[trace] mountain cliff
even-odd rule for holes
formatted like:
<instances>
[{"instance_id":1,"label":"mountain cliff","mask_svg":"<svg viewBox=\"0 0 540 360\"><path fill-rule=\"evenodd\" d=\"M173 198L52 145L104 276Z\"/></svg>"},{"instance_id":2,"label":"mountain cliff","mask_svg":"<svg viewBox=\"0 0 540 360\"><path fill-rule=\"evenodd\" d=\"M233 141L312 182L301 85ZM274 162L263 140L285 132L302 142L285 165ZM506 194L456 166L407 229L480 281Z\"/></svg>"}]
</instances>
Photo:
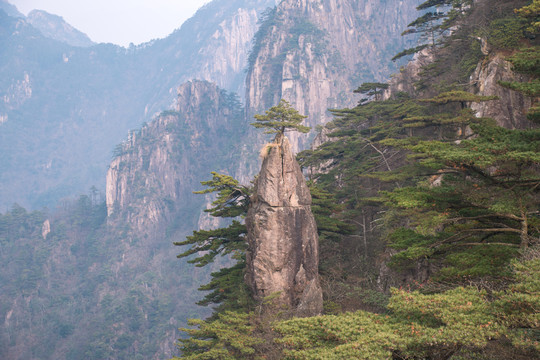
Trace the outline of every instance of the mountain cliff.
<instances>
[{"instance_id":1,"label":"mountain cliff","mask_svg":"<svg viewBox=\"0 0 540 360\"><path fill-rule=\"evenodd\" d=\"M366 273L375 269L377 287L384 291L410 284L427 284L431 286L448 274L465 273L475 276L493 276L499 272L471 259L475 257L493 263L499 254L477 250L476 254L434 252L427 255L406 257L419 250L421 240L443 233L448 223L434 221L433 232L425 238L429 211L416 214L421 203L413 194L398 188L405 187L414 188L408 183L415 175L426 183L417 185L416 190L437 193L443 187L451 188L457 184L450 174L457 167L451 151L461 151L460 146L477 140L491 131L514 137L503 146L505 154L511 148L528 148L535 152L538 145L530 143L527 137L538 138L538 127L530 113L538 91L534 84L537 70L537 40L526 36L523 27L510 34L490 36L504 24L515 22L523 24L512 9L525 5L525 1L499 2L494 10L491 1L478 1L455 21L462 26L441 38L441 45L428 47L416 54L413 60L392 77L382 99L372 98L370 102L361 104L354 108L335 111L335 118L324 134L332 133L329 141L318 145L321 149L300 154L304 165L324 167L315 177L351 211L343 215L358 226L357 234L346 240L357 244L358 257L364 256L364 260L357 262L366 266ZM519 176L523 172L535 179L535 160L526 155L527 161L492 158L485 164L474 163L484 155L482 147L474 146L468 158L459 158L464 168L479 169L489 165L489 170L474 170L485 173L487 184L508 166L524 167L515 172L509 171L505 176ZM483 209L491 208L477 201L482 191L493 191L486 198L502 204L505 196L515 197L526 196L532 207L538 200L537 190L530 188L523 189L523 195L502 195L506 190L493 190L486 186L483 190L476 179L469 197L462 202ZM427 167L418 172L431 174L429 178L410 171L412 156L436 158L446 163L447 169L434 171L427 162L419 162ZM448 216L447 210L460 207L445 202L452 196L436 194L427 209L437 207L437 199L444 203L440 217ZM454 144L435 154L429 149L414 146L417 137L426 143ZM485 30L484 37L471 37L471 28ZM505 141L494 135L487 141L498 146ZM392 226L396 229L394 235L386 235L383 231ZM512 253L501 248L500 253L508 260ZM449 230L457 238L462 235L459 228ZM466 193L467 189L456 187L454 194ZM403 198L398 201L391 196L401 191ZM383 199L389 200L386 207L376 203ZM462 212L455 219L470 220ZM352 251L353 245L344 246L344 252ZM395 218L396 212L403 212L402 218ZM411 229L422 235L416 238ZM491 154L499 153L494 149L488 149ZM469 180L469 175L459 174ZM521 229L517 233L531 230Z\"/></svg>"},{"instance_id":2,"label":"mountain cliff","mask_svg":"<svg viewBox=\"0 0 540 360\"><path fill-rule=\"evenodd\" d=\"M527 82L531 77L527 75L517 73L512 70L512 64L506 58L508 57L502 52L494 51L487 56L485 61L479 63L470 78L471 86L471 90L475 93L485 96L497 96L499 99L489 103L475 103L471 104L471 109L475 110L478 117L490 117L496 120L500 126L510 129L529 129L532 123L526 118L527 112L532 105L532 98L513 90L500 86L498 82L507 81Z\"/></svg>"},{"instance_id":3,"label":"mountain cliff","mask_svg":"<svg viewBox=\"0 0 540 360\"><path fill-rule=\"evenodd\" d=\"M24 15L18 11L18 10L15 6L11 4L6 0L1 0L0 3L0 10L4 11L6 14L12 17L19 18L24 18Z\"/></svg>"},{"instance_id":4,"label":"mountain cliff","mask_svg":"<svg viewBox=\"0 0 540 360\"><path fill-rule=\"evenodd\" d=\"M186 325L187 317L208 315L208 311L197 307L196 303L200 298L197 289L208 277L208 271L188 269L186 262L178 260L172 244L173 239L183 239L200 221L199 214L204 207L204 198L198 199L191 193L209 173L209 168L229 172L240 149L234 138L243 132L243 109L237 97L207 82L193 81L179 86L175 108L162 113L116 148L115 155L108 172L106 202L102 203L97 189L89 196L83 195L75 202L65 201L54 213L40 212L27 213L18 205L5 215L0 215L0 259L6 267L0 274L0 357L7 360L32 358L38 350L42 359L124 359L137 356L146 359L161 359L176 354L174 343L179 334L176 328ZM33 313L33 306L47 308L45 312Z\"/></svg>"},{"instance_id":5,"label":"mountain cliff","mask_svg":"<svg viewBox=\"0 0 540 360\"><path fill-rule=\"evenodd\" d=\"M355 1L319 0L315 1L299 0L285 0L280 3L274 11L268 12L257 36L251 56L246 82L246 106L249 115L260 112L276 104L282 98L293 104L298 111L309 116L306 124L313 127L327 122L331 117L326 109L353 106L359 98L351 92L362 83L369 81L383 81L399 67L389 59L401 49L414 43L415 39L404 39L399 35L416 14L415 6L421 1L404 2L392 0L386 1L365 0ZM291 140L294 149L305 148L307 144L305 137L300 140L295 135Z\"/></svg>"},{"instance_id":6,"label":"mountain cliff","mask_svg":"<svg viewBox=\"0 0 540 360\"><path fill-rule=\"evenodd\" d=\"M220 89L215 85L201 81L193 81L182 85L178 89L177 100L173 110L164 111L139 131L131 134L128 139L117 147L115 159L111 163L107 175L106 195L108 215L127 222L135 233L152 235L152 237L165 236L164 230L180 218L186 225L192 222L185 216L192 216L192 209L202 206L193 197L192 192L212 169L224 172L234 172L233 164L239 153L239 145L233 140L245 132L243 128L243 108L235 95Z\"/></svg>"},{"instance_id":7,"label":"mountain cliff","mask_svg":"<svg viewBox=\"0 0 540 360\"><path fill-rule=\"evenodd\" d=\"M72 46L87 47L95 45L87 35L76 29L65 21L62 17L48 13L42 10L33 10L28 15L26 19L30 24L41 32L44 36L67 44Z\"/></svg>"},{"instance_id":8,"label":"mountain cliff","mask_svg":"<svg viewBox=\"0 0 540 360\"><path fill-rule=\"evenodd\" d=\"M430 39L416 60L393 78L386 98L379 97L381 84L364 84L372 89L370 98L351 109L333 110L334 120L324 129L331 140L298 155L303 166L324 167L324 171L310 174L316 183L312 194L320 213L324 210L356 227L352 233L321 239L321 274L327 315L273 322L271 335L256 312L249 324L252 328L229 325L226 317L200 324L221 348L230 341L221 334L241 333L247 340L243 345L255 354L280 353L270 358L305 359L371 359L412 358L459 359L463 358L524 359L539 357L540 349L536 344L538 323L531 322L539 296L539 230L537 218L539 200L540 132L538 126L538 38L531 33L538 32L538 1L430 1L423 2L425 12L408 32L440 30L439 37ZM277 338L272 349L267 339L273 335ZM266 218L260 216L259 222L264 228ZM486 53L484 42L494 48Z\"/></svg>"},{"instance_id":9,"label":"mountain cliff","mask_svg":"<svg viewBox=\"0 0 540 360\"><path fill-rule=\"evenodd\" d=\"M499 85L500 82L528 82L532 76L513 71L513 65L508 59L507 51L495 50L490 51L486 49L483 60L477 63L474 69L468 77L468 87L471 92L483 96L497 96L495 100L488 102L472 102L470 106L475 112L477 117L489 117L494 119L499 126L509 129L526 129L531 127L532 123L527 119L526 115L533 102L532 97ZM388 99L394 97L400 92L418 95L420 93L414 85L421 79L421 74L424 69L435 62L435 53L429 49L425 49L415 55L414 59L405 66L389 80L389 88L384 91L383 98ZM478 39L479 43L486 40Z\"/></svg>"},{"instance_id":10,"label":"mountain cliff","mask_svg":"<svg viewBox=\"0 0 540 360\"><path fill-rule=\"evenodd\" d=\"M413 18L416 2L360 0L284 0L272 11L267 11L250 53L250 42L262 10L275 1L212 1L170 37L127 49L106 45L78 48L45 37L25 20L2 17L0 40L8 51L0 54L5 62L0 79L0 152L7 155L2 160L0 198L8 203L31 182L40 188L30 195L40 205L75 191L104 172L112 144L120 142L127 129L149 121L116 147L106 176L106 203L84 196L71 205L63 201L58 213L38 212L26 213L17 205L0 218L0 257L7 270L0 274L0 357L5 358L95 359L158 358L175 355L174 342L187 317L206 317L208 311L195 308L196 290L221 263L210 269L195 269L176 259L170 242L183 239L190 231L217 225L199 212L211 199L192 195L211 171L238 175L247 184L255 167L253 157L260 137L247 129L247 119L285 98L310 117L307 123L312 126L328 121L327 107L353 106L358 99L350 92L364 81L383 81L396 66L385 60L402 48L412 45L398 35ZM329 166L318 182L329 190L326 200L336 207L324 206L324 197L309 195L301 172L292 159L294 151L307 145L307 139L291 138L292 151L284 141L269 148L246 223L251 230L248 262L254 271L249 283L259 299L276 291L290 291L282 296L301 316L321 312L320 282L326 297L326 312L364 308L381 310L389 297L372 289L427 279L437 267L425 267L421 261L409 260L405 272L379 275L390 260L383 253L386 241L394 241L391 256L410 248L424 259L425 249L412 246L418 238L422 245L442 234L437 227L448 209L445 196L440 209L429 203L427 215L440 210L440 217L417 225L421 236L382 238L388 227L412 223L416 202L405 220L394 217L399 210L386 211L374 196L390 187L366 174L396 168L405 162L406 152L377 141L389 134L439 135L430 129L424 133L408 123L396 130L397 122L416 114L418 103L410 104L402 90L418 96L414 82L435 57L426 51L393 79L391 103L373 104L339 112L334 125L343 128L335 143L318 155ZM500 100L473 105L509 128L520 128L531 99L496 86L498 80L528 80L514 72L501 51L473 62L470 77L475 93L499 96ZM321 282L317 276L317 237L314 223L306 209L312 206L355 224L355 231L336 240L321 237ZM494 255L480 251L465 259L460 252L443 265L466 266L461 279L469 282L470 267L509 259L511 245ZM248 66L245 111L232 91L243 91L244 67ZM320 342L331 343L335 337L327 333ZM197 81L183 82L193 77L215 82ZM482 193L482 200L493 198L492 193ZM274 242L259 243L265 236ZM456 131L440 131L446 137ZM26 160L31 165L19 172ZM334 329L348 329L340 323ZM32 52L42 48L40 57ZM450 166L451 172L464 169ZM410 332L409 322L403 328Z\"/></svg>"}]
</instances>

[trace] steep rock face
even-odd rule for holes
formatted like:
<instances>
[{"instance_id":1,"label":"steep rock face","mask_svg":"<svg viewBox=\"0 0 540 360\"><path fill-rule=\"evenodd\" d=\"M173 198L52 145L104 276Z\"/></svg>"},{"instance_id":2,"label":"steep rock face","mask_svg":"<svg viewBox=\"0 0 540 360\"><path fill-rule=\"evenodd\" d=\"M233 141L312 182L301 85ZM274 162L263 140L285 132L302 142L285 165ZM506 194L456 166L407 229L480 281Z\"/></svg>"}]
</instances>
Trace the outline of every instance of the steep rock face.
<instances>
[{"instance_id":1,"label":"steep rock face","mask_svg":"<svg viewBox=\"0 0 540 360\"><path fill-rule=\"evenodd\" d=\"M136 232L142 233L163 232L162 225L170 223L171 215L182 211L186 212L194 206L193 189L197 188L200 181L205 179L211 169L225 171L227 160L234 156L234 145L229 141L232 136L241 133L242 109L236 97L207 82L193 81L179 87L175 111L165 111L138 133L132 133L127 141L117 147L117 156L112 162L107 174L106 196L108 216L122 215Z\"/></svg>"},{"instance_id":2,"label":"steep rock face","mask_svg":"<svg viewBox=\"0 0 540 360\"><path fill-rule=\"evenodd\" d=\"M199 70L193 73L193 78L215 82L221 87L229 89L243 95L245 91L244 70L247 65L248 52L251 47L252 40L257 28L258 12L256 8L238 8L234 14L229 18L220 23L218 29L213 33L207 46L201 50L199 54L208 59Z\"/></svg>"},{"instance_id":3,"label":"steep rock face","mask_svg":"<svg viewBox=\"0 0 540 360\"><path fill-rule=\"evenodd\" d=\"M128 139L115 150L115 157L108 171L106 192L108 233L115 235L115 246L121 253L121 257L115 255L108 266L116 274L129 274L122 285L107 283L110 288L107 292L123 302L129 295L123 289L127 286L148 295L148 303L173 299L174 309L163 314L171 319L162 319L158 329L153 328L152 342L159 342L161 348L155 351L154 359L169 358L175 355L174 344L179 335L174 330L185 323L186 317L202 311L201 317L208 316L207 312L198 308L195 304L201 298L196 289L203 283L208 282L209 272L217 269L195 269L184 261L178 260L175 255L182 251L172 246L171 241L184 239L198 224L205 229L217 225L204 214L200 217L204 204L212 200L191 192L201 188L200 182L209 178L211 172L232 173L234 169L234 159L238 158L237 139L245 135L244 113L238 97L221 89L214 84L202 81L191 81L179 87L176 102L172 110L163 112L137 133L131 134ZM155 274L149 292L145 280L149 274Z\"/></svg>"},{"instance_id":4,"label":"steep rock face","mask_svg":"<svg viewBox=\"0 0 540 360\"><path fill-rule=\"evenodd\" d=\"M65 21L62 17L45 12L41 10L33 10L28 15L27 20L32 26L41 31L43 35L49 38L57 40L73 46L82 47L87 47L95 45L87 35L76 29Z\"/></svg>"},{"instance_id":5,"label":"steep rock face","mask_svg":"<svg viewBox=\"0 0 540 360\"><path fill-rule=\"evenodd\" d=\"M337 108L355 105L358 97L351 92L364 81L383 81L397 67L389 59L402 48L412 45L399 34L416 15L415 7L420 1L330 0L284 0L262 25L253 52L246 82L246 106L250 115L264 110L276 104L282 97L292 103L298 111L309 116L306 123L313 127L330 119L327 108ZM294 149L303 148L307 138L294 136L290 138Z\"/></svg>"},{"instance_id":6,"label":"steep rock face","mask_svg":"<svg viewBox=\"0 0 540 360\"><path fill-rule=\"evenodd\" d=\"M413 59L405 66L400 69L399 73L393 74L388 83L389 87L383 92L383 99L386 100L400 92L406 92L412 95L416 93L416 90L414 85L420 78L420 73L423 67L433 62L434 60L434 53L428 48L427 48L414 55Z\"/></svg>"},{"instance_id":7,"label":"steep rock face","mask_svg":"<svg viewBox=\"0 0 540 360\"><path fill-rule=\"evenodd\" d=\"M256 183L256 187L246 219L249 247L247 255L247 272L246 279L256 298L261 300L265 297L279 292L279 303L285 306L299 316L308 316L322 313L322 292L319 281L318 270L318 240L316 224L311 211L311 197L300 168L293 155L288 139L279 135L268 148L268 154L265 159Z\"/></svg>"},{"instance_id":8,"label":"steep rock face","mask_svg":"<svg viewBox=\"0 0 540 360\"><path fill-rule=\"evenodd\" d=\"M18 109L24 105L24 103L32 97L32 83L29 74L25 72L21 79L14 79L12 83L5 94L0 101L3 101L3 106L4 104L6 110L11 110Z\"/></svg>"},{"instance_id":9,"label":"steep rock face","mask_svg":"<svg viewBox=\"0 0 540 360\"><path fill-rule=\"evenodd\" d=\"M471 104L471 108L476 111L478 117L490 117L496 120L500 126L511 129L525 129L530 127L531 123L526 117L526 113L531 105L531 99L518 92L503 87L498 84L499 81L512 81L525 82L528 80L526 76L513 72L511 63L505 60L505 56L501 54L493 54L484 61L479 63L471 78L472 91L480 95L489 96L495 95L500 99L492 101Z\"/></svg>"}]
</instances>

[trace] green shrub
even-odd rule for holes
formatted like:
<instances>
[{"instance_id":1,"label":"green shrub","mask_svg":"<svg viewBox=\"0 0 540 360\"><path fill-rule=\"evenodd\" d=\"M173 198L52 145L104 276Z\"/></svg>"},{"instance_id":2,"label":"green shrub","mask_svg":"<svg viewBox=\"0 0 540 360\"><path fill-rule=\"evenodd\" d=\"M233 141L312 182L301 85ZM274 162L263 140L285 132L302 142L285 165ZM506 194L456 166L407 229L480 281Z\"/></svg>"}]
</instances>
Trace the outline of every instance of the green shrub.
<instances>
[{"instance_id":1,"label":"green shrub","mask_svg":"<svg viewBox=\"0 0 540 360\"><path fill-rule=\"evenodd\" d=\"M488 32L488 41L491 46L500 49L510 49L518 47L520 41L523 37L523 33L525 26L524 20L516 17L509 17L506 18L494 20L490 25Z\"/></svg>"}]
</instances>

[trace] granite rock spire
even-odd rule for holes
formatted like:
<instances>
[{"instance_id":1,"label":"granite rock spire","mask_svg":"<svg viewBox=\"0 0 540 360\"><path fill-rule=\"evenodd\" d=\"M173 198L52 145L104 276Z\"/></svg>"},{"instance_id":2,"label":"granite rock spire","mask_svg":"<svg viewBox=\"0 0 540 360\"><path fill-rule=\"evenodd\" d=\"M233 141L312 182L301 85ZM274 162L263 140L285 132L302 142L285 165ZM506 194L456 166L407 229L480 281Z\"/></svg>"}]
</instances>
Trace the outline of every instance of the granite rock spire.
<instances>
[{"instance_id":1,"label":"granite rock spire","mask_svg":"<svg viewBox=\"0 0 540 360\"><path fill-rule=\"evenodd\" d=\"M264 149L266 153L260 173L257 179L246 221L248 232L247 272L246 279L256 299L261 300L269 295L280 294L277 298L278 304L287 307L295 316L312 316L322 313L322 293L318 272L318 239L316 223L311 210L311 196L301 170L292 153L288 139L279 133L274 141Z\"/></svg>"}]
</instances>

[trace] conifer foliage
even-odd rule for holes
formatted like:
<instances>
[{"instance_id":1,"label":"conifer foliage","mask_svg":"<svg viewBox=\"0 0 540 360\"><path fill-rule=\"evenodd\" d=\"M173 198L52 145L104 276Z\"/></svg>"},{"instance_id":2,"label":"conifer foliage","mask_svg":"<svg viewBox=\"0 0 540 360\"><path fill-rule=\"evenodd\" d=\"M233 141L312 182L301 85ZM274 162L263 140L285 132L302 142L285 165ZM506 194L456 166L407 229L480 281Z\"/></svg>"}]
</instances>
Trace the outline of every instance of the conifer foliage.
<instances>
[{"instance_id":1,"label":"conifer foliage","mask_svg":"<svg viewBox=\"0 0 540 360\"><path fill-rule=\"evenodd\" d=\"M417 6L417 10L422 11L424 13L408 25L408 29L403 32L402 36L413 34L420 34L423 43L413 48L406 49L394 56L392 60L396 60L404 56L411 55L416 53L428 47L435 47L441 44L444 40L445 35L450 32L449 30L459 22L470 10L473 4L473 0L427 0Z\"/></svg>"},{"instance_id":2,"label":"conifer foliage","mask_svg":"<svg viewBox=\"0 0 540 360\"><path fill-rule=\"evenodd\" d=\"M330 140L316 149L301 152L297 157L304 168L311 168L313 206L323 245L323 268L331 264L341 268L323 272L323 281L334 281L333 288L354 289L348 281L363 276L369 280L368 259L388 256L390 268L404 277L421 268L429 275L425 278L408 284L412 289L392 289L386 306L379 301L380 314L364 311L339 313L340 303L328 307L334 315L276 321L270 327L282 336L276 340L283 349L282 359L525 359L540 358L540 129L532 123L527 129L509 129L498 126L493 119L477 117L470 107L473 103L494 101L497 97L473 95L462 81L470 76L471 66L451 53L455 49L476 65L479 54L470 55L471 34L460 32L459 26L474 30L475 24L468 17L482 1L427 0L418 7L427 12L411 25L414 31L424 33L433 42L422 45L433 47L437 64L427 65L422 71L416 94L396 93L382 101L386 84L365 83L355 91L368 97L351 109L332 110L335 117L323 130ZM264 358L254 313L229 312L225 308L210 322L197 322L198 329L186 330L192 337L182 341L187 359L245 359ZM522 7L511 13L493 11L482 15L482 27L521 17L527 22L514 42L522 48L505 48L514 71L526 75L523 82L500 82L502 86L521 92L533 100L528 119L537 121L539 67L537 42L526 32L538 25L537 2L516 1ZM203 266L220 253L242 252L243 224L233 221L231 229L211 234L197 232L186 242L207 252L192 261ZM219 195L210 212L214 215L242 215L244 189L236 189L238 182L215 175L216 182L205 183ZM300 124L303 118L282 99L279 105L258 116L254 126L279 134L289 130L305 130ZM216 303L229 301L215 290L205 301ZM507 9L509 5L502 0L494 0L490 5ZM207 290L228 289L216 281ZM236 270L240 275L243 264L238 261ZM229 230L238 234L237 240L232 238Z\"/></svg>"},{"instance_id":3,"label":"conifer foliage","mask_svg":"<svg viewBox=\"0 0 540 360\"><path fill-rule=\"evenodd\" d=\"M198 304L202 305L217 304L219 310L244 309L247 304L249 297L243 282L243 269L245 268L246 228L241 219L247 212L247 207L249 203L250 188L240 185L238 181L227 175L212 172L212 179L201 183L208 187L203 190L194 192L200 194L217 193L216 198L212 203L212 207L206 210L211 216L226 219L233 219L229 226L212 230L202 230L194 231L192 236L188 236L185 241L175 242L176 246L191 246L176 257L181 258L193 256L187 261L198 267L203 267L213 262L217 256L232 255L234 263L231 267L222 269L212 274L212 279L210 283L202 286L199 290L210 291Z\"/></svg>"},{"instance_id":4,"label":"conifer foliage","mask_svg":"<svg viewBox=\"0 0 540 360\"><path fill-rule=\"evenodd\" d=\"M189 338L178 340L183 359L228 359L245 358L254 352L252 345L257 344L258 340L250 337L249 315L245 313L249 311L250 296L243 280L245 267L246 227L241 221L247 212L251 190L230 176L212 172L212 179L201 183L206 189L194 192L200 194L216 193L216 198L212 203L212 207L206 210L211 216L226 219L233 219L229 226L212 230L201 230L195 231L183 241L173 243L178 246L191 246L177 257L181 258L196 255L187 261L201 268L215 261L218 256L232 255L233 265L212 273L211 282L199 288L203 291L209 291L198 304L205 306L212 304L217 305L214 315L208 320L189 320L189 325L197 327L190 329L179 329L189 334Z\"/></svg>"},{"instance_id":5,"label":"conifer foliage","mask_svg":"<svg viewBox=\"0 0 540 360\"><path fill-rule=\"evenodd\" d=\"M508 338L517 346L522 348L529 358L535 357L540 347L533 337L540 325L538 310L540 303L540 258L514 264L514 276L517 281L512 288L491 295L474 287L461 287L436 294L424 294L418 291L393 290L387 314L375 314L362 311L302 319L294 319L277 324L277 329L283 336L279 341L286 346L286 359L438 359L484 358L480 354L490 341ZM497 354L505 359L512 358L512 352Z\"/></svg>"},{"instance_id":6,"label":"conifer foliage","mask_svg":"<svg viewBox=\"0 0 540 360\"><path fill-rule=\"evenodd\" d=\"M199 327L194 329L183 328L181 330L186 332L190 337L186 339L181 340L184 359L203 360L220 360L253 359L255 354L254 346L259 344L263 341L252 335L254 328L250 323L250 315L245 313L226 311L218 314L217 318L213 321L195 320L190 320L189 325Z\"/></svg>"},{"instance_id":7,"label":"conifer foliage","mask_svg":"<svg viewBox=\"0 0 540 360\"><path fill-rule=\"evenodd\" d=\"M255 115L256 122L250 124L257 128L262 128L266 129L265 133L270 134L279 133L283 134L287 130L292 130L304 133L309 133L310 128L301 124L302 122L307 116L302 115L284 99L281 99L278 105L275 106L266 111L264 115Z\"/></svg>"},{"instance_id":8,"label":"conifer foliage","mask_svg":"<svg viewBox=\"0 0 540 360\"><path fill-rule=\"evenodd\" d=\"M213 217L230 220L229 226L210 230L197 230L183 241L173 243L178 246L190 246L177 257L181 258L188 257L188 262L198 267L203 267L214 262L217 256L230 256L233 261L232 266L223 268L211 274L212 278L208 284L201 286L198 290L209 291L198 305L217 305L214 313L208 320L192 319L188 324L195 327L179 329L188 334L187 339L179 339L178 346L182 352L182 359L260 359L260 354L263 348L261 336L273 332L269 328L270 320L257 318L253 313L254 305L244 280L246 265L245 252L247 248L247 230L243 220L247 213L252 187L241 185L235 178L212 171L212 179L200 183L207 187L200 191L195 191L196 194L216 194L211 208L204 210ZM308 132L309 128L300 124L305 117L301 115L283 99L278 105L269 109L265 115L255 115L259 122L252 125L259 128L266 128L268 133L283 135L285 130ZM330 217L337 206L329 201L327 193L312 186L316 206L314 210L321 230L326 236L335 238L338 233L344 233L351 230L346 224ZM254 336L255 331L260 336Z\"/></svg>"},{"instance_id":9,"label":"conifer foliage","mask_svg":"<svg viewBox=\"0 0 540 360\"><path fill-rule=\"evenodd\" d=\"M459 46L442 38L440 53L449 57L435 60L439 63L448 62L445 69L427 65L421 79L423 88L418 98L399 92L386 101L361 102L356 108L333 111L336 119L326 126L326 133L332 140L315 149L299 154L303 166L325 169L314 176L317 185L333 194L345 207L346 217L357 218L360 209L372 206L383 224L378 236L391 250L390 266L400 273L411 274L420 267L430 274L426 282L409 284L417 290L394 289L385 313L378 315L364 311L282 322L275 327L283 336L279 341L286 347L285 357L292 359L478 359L537 358L540 354L539 292L540 196L540 130L532 124L526 129L508 129L498 126L493 119L477 118L469 106L473 103L496 100L467 92L467 87L445 75L446 70L459 68L445 47ZM515 51L509 59L516 72L526 74L526 82L500 83L533 98L529 119L534 121L538 60L536 45L521 37L515 43L531 45ZM465 21L469 10L463 9L447 15ZM426 1L424 7L453 3L443 1ZM495 11L489 15L508 16ZM481 20L494 23L497 18ZM440 27L447 21L441 18Z\"/></svg>"}]
</instances>

